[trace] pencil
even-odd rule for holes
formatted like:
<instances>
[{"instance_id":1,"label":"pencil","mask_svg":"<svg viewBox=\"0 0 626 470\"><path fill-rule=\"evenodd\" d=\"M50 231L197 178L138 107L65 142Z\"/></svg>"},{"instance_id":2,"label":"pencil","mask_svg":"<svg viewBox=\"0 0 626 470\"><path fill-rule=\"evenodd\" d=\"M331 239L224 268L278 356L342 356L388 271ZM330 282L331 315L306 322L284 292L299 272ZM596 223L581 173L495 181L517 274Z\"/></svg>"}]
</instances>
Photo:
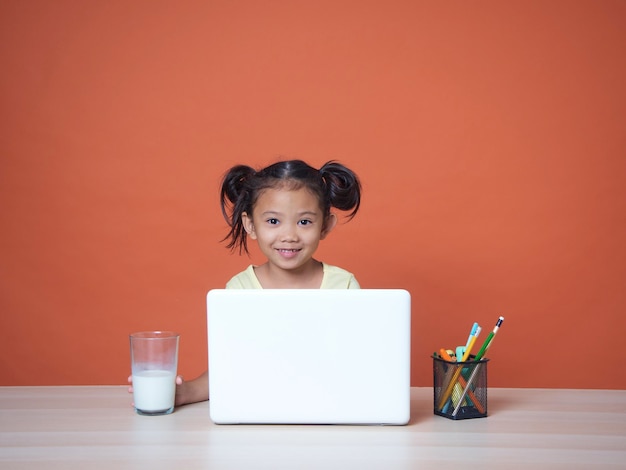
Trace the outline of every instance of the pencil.
<instances>
[{"instance_id":1,"label":"pencil","mask_svg":"<svg viewBox=\"0 0 626 470\"><path fill-rule=\"evenodd\" d=\"M455 371L450 382L447 387L439 402L438 409L441 411L450 397L463 367L458 367ZM465 352L461 362L465 362L469 357L474 343L475 343L476 339L480 333L481 329L482 328L478 327L475 334L471 340L469 345Z\"/></svg>"}]
</instances>

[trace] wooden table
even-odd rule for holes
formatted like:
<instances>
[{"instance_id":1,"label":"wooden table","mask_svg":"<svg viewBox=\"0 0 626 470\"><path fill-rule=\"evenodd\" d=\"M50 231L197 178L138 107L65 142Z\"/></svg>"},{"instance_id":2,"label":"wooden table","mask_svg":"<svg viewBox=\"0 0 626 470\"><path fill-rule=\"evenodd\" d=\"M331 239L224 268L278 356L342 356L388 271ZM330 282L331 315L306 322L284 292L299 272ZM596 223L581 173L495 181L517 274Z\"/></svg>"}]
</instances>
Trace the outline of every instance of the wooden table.
<instances>
[{"instance_id":1,"label":"wooden table","mask_svg":"<svg viewBox=\"0 0 626 470\"><path fill-rule=\"evenodd\" d=\"M0 387L0 469L88 469L163 468L180 470L200 468L221 469L485 469L626 469L626 391L530 389L489 389L488 418L454 421L433 415L432 388L412 388L411 420L408 426L245 425L215 425L209 420L208 402L181 407L169 416L147 417L136 415L131 406L131 397L123 386L72 387Z\"/></svg>"}]
</instances>

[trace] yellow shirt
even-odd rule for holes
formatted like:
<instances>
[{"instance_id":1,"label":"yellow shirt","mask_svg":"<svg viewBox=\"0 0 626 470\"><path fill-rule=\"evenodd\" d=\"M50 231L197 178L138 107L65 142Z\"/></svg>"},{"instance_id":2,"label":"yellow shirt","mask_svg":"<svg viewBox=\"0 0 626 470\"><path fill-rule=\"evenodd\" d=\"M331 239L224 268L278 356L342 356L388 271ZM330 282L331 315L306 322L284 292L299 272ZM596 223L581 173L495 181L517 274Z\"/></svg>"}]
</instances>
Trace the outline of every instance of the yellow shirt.
<instances>
[{"instance_id":1,"label":"yellow shirt","mask_svg":"<svg viewBox=\"0 0 626 470\"><path fill-rule=\"evenodd\" d=\"M360 286L353 274L341 268L323 263L323 277L320 289L360 289ZM254 266L250 265L246 270L234 276L226 285L226 289L263 289L254 271Z\"/></svg>"}]
</instances>

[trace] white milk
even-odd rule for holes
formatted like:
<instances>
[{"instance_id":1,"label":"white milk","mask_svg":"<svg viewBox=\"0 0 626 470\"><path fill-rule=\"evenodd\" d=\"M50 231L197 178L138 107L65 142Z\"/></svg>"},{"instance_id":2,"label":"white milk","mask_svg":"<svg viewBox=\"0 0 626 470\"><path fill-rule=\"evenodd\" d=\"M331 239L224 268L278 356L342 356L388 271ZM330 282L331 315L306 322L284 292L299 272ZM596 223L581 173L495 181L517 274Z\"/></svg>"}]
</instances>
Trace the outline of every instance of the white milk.
<instances>
[{"instance_id":1,"label":"white milk","mask_svg":"<svg viewBox=\"0 0 626 470\"><path fill-rule=\"evenodd\" d=\"M169 409L174 405L175 393L175 373L167 370L148 370L133 374L132 379L133 393L135 408L142 411L151 412L165 411Z\"/></svg>"}]
</instances>

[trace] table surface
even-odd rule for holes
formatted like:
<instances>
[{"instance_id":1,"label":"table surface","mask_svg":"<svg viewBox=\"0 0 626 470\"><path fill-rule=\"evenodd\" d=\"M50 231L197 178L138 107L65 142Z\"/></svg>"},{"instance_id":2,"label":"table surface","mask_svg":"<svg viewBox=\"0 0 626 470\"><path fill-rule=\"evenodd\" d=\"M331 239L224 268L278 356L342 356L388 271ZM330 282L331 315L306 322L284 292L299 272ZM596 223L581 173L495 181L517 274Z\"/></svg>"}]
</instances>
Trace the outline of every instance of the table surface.
<instances>
[{"instance_id":1,"label":"table surface","mask_svg":"<svg viewBox=\"0 0 626 470\"><path fill-rule=\"evenodd\" d=\"M569 469L626 468L626 390L489 389L488 417L455 421L433 415L432 388L412 388L411 393L411 420L407 426L253 425L215 425L209 420L209 402L183 406L168 416L148 417L137 415L131 406L131 397L124 386L72 386L68 387L0 387L0 469L138 468L285 469L429 469L475 468L488 469Z\"/></svg>"}]
</instances>

